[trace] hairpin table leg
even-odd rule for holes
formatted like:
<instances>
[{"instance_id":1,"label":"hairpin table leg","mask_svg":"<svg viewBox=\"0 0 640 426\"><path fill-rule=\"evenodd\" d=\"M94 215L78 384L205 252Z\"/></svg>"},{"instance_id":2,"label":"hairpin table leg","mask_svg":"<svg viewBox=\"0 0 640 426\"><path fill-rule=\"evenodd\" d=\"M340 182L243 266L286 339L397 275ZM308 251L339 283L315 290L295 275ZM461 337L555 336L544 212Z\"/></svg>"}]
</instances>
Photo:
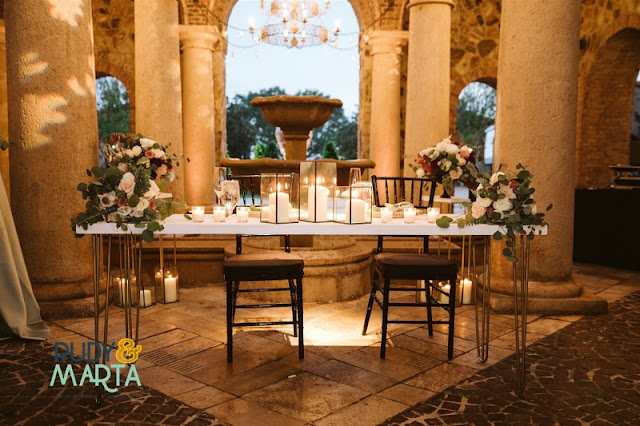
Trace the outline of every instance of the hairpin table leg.
<instances>
[{"instance_id":1,"label":"hairpin table leg","mask_svg":"<svg viewBox=\"0 0 640 426\"><path fill-rule=\"evenodd\" d=\"M482 362L487 362L489 354L489 336L490 314L490 309L491 267L491 246L490 237L485 236L483 239L483 255L482 278L482 289L479 288L476 270L476 249L474 244L472 247L472 261L476 284L474 287L475 291L475 304L474 304L476 323L476 341L477 345L476 349L478 359ZM480 304L482 305L480 310Z\"/></svg>"},{"instance_id":2,"label":"hairpin table leg","mask_svg":"<svg viewBox=\"0 0 640 426\"><path fill-rule=\"evenodd\" d=\"M518 394L520 398L524 397L526 385L526 336L529 269L530 239L522 234L519 238L520 255L519 260L513 263L513 280L514 302L515 353L517 366L518 388ZM520 281L520 297L518 297L518 281ZM513 250L516 251L516 246Z\"/></svg>"},{"instance_id":3,"label":"hairpin table leg","mask_svg":"<svg viewBox=\"0 0 640 426\"><path fill-rule=\"evenodd\" d=\"M99 294L100 288L99 284L100 280L100 235L92 235L92 242L93 264L94 303L94 341L96 344L96 363L97 361L97 350L99 339L99 317L100 313L99 298ZM100 402L102 399L102 389L99 385L97 388L96 402Z\"/></svg>"}]
</instances>

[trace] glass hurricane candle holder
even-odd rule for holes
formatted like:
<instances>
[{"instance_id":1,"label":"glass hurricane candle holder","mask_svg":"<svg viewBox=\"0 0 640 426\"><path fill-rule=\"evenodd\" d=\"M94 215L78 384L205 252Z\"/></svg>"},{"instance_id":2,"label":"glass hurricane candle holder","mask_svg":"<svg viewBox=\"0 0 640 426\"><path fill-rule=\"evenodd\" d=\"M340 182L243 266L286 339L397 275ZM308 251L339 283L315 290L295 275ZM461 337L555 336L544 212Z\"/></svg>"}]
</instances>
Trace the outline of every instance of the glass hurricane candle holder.
<instances>
[{"instance_id":1,"label":"glass hurricane candle holder","mask_svg":"<svg viewBox=\"0 0 640 426\"><path fill-rule=\"evenodd\" d=\"M372 222L372 208L371 210L373 189L370 182L359 182L355 185L347 186L336 186L334 189L334 198L333 202L334 208L334 221L339 223L354 224L363 224Z\"/></svg>"},{"instance_id":2,"label":"glass hurricane candle holder","mask_svg":"<svg viewBox=\"0 0 640 426\"><path fill-rule=\"evenodd\" d=\"M407 223L411 223L415 222L416 216L417 213L415 208L413 207L408 207L403 210L403 214L404 222Z\"/></svg>"},{"instance_id":3,"label":"glass hurricane candle holder","mask_svg":"<svg viewBox=\"0 0 640 426\"><path fill-rule=\"evenodd\" d=\"M292 223L299 222L299 189L298 174L292 173L267 173L261 175L261 205L260 218L261 222L274 223Z\"/></svg>"},{"instance_id":4,"label":"glass hurricane candle holder","mask_svg":"<svg viewBox=\"0 0 640 426\"><path fill-rule=\"evenodd\" d=\"M215 222L224 222L226 219L226 208L223 206L215 206L213 209L213 217Z\"/></svg>"},{"instance_id":5,"label":"glass hurricane candle holder","mask_svg":"<svg viewBox=\"0 0 640 426\"><path fill-rule=\"evenodd\" d=\"M393 216L393 213L391 209L387 207L382 207L380 210L380 215L382 224L383 223L387 223L391 221Z\"/></svg>"},{"instance_id":6,"label":"glass hurricane candle holder","mask_svg":"<svg viewBox=\"0 0 640 426\"><path fill-rule=\"evenodd\" d=\"M335 162L313 161L304 161L300 163L300 220L311 222L327 222L333 220L333 198L331 195L333 188L337 182L337 171Z\"/></svg>"},{"instance_id":7,"label":"glass hurricane candle holder","mask_svg":"<svg viewBox=\"0 0 640 426\"><path fill-rule=\"evenodd\" d=\"M154 275L156 291L156 296L157 302L167 304L179 301L179 276L175 270L171 270L167 268L163 268L157 267Z\"/></svg>"},{"instance_id":8,"label":"glass hurricane candle holder","mask_svg":"<svg viewBox=\"0 0 640 426\"><path fill-rule=\"evenodd\" d=\"M430 223L435 223L438 218L439 218L440 212L440 208L436 207L430 207L432 208L427 208L427 221Z\"/></svg>"},{"instance_id":9,"label":"glass hurricane candle holder","mask_svg":"<svg viewBox=\"0 0 640 426\"><path fill-rule=\"evenodd\" d=\"M250 208L245 206L240 206L236 208L236 219L238 223L247 223L248 221L249 216Z\"/></svg>"},{"instance_id":10,"label":"glass hurricane candle holder","mask_svg":"<svg viewBox=\"0 0 640 426\"><path fill-rule=\"evenodd\" d=\"M151 306L156 303L156 293L155 286L145 285L138 286L134 285L131 288L132 306L138 306L138 296L140 303L140 308L146 308Z\"/></svg>"},{"instance_id":11,"label":"glass hurricane candle holder","mask_svg":"<svg viewBox=\"0 0 640 426\"><path fill-rule=\"evenodd\" d=\"M129 302L131 307L135 303L132 299L132 295L134 295L133 289L136 284L136 280L135 276L131 276L131 286L128 285L128 278L122 277L118 274L114 274L112 280L113 295L113 299L114 305L120 307L126 307Z\"/></svg>"},{"instance_id":12,"label":"glass hurricane candle holder","mask_svg":"<svg viewBox=\"0 0 640 426\"><path fill-rule=\"evenodd\" d=\"M192 218L193 222L202 222L204 221L205 209L203 206L193 206L192 209Z\"/></svg>"}]
</instances>

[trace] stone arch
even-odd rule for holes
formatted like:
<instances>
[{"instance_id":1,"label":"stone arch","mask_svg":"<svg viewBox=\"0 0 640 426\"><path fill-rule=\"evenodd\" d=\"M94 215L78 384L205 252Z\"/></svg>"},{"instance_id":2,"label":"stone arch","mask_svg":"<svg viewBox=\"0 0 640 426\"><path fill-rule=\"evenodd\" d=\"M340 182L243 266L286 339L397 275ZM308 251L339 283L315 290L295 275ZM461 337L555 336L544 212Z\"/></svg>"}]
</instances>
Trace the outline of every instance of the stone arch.
<instances>
[{"instance_id":1,"label":"stone arch","mask_svg":"<svg viewBox=\"0 0 640 426\"><path fill-rule=\"evenodd\" d=\"M476 83L482 83L496 90L497 90L497 79L494 77L479 77L473 79L466 84L462 85L463 86L458 88L456 84L456 90L452 89L452 95L451 102L452 106L451 129L451 134L458 134L457 129L457 109L459 101L460 96L465 88L471 84ZM477 145L477 141L466 141L473 145ZM482 160L482 157L478 157L478 161ZM495 127L495 119L493 124Z\"/></svg>"},{"instance_id":2,"label":"stone arch","mask_svg":"<svg viewBox=\"0 0 640 426\"><path fill-rule=\"evenodd\" d=\"M99 62L96 59L96 69L95 76L96 80L103 77L112 77L118 80L126 89L129 99L130 126L132 132L135 132L135 86L133 78L129 78L126 72L117 68L114 64L109 62L105 63Z\"/></svg>"},{"instance_id":3,"label":"stone arch","mask_svg":"<svg viewBox=\"0 0 640 426\"><path fill-rule=\"evenodd\" d=\"M601 187L609 184L613 176L609 169L610 164L627 164L629 160L630 121L636 77L640 66L640 28L631 28L627 27L616 32L606 40L598 50L587 73L583 91L576 164L577 187Z\"/></svg>"}]
</instances>

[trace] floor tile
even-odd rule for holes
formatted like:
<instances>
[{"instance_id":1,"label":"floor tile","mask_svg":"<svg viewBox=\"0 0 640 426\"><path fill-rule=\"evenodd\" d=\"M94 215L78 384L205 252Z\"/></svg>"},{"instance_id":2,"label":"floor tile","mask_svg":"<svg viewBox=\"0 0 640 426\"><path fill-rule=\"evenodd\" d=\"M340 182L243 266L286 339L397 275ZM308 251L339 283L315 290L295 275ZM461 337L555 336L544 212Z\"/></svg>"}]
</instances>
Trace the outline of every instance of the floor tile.
<instances>
[{"instance_id":1,"label":"floor tile","mask_svg":"<svg viewBox=\"0 0 640 426\"><path fill-rule=\"evenodd\" d=\"M215 387L233 395L240 396L258 389L265 387L291 375L297 374L300 370L288 364L276 361L262 365L247 371L240 372L232 377L225 379L214 384Z\"/></svg>"},{"instance_id":2,"label":"floor tile","mask_svg":"<svg viewBox=\"0 0 640 426\"><path fill-rule=\"evenodd\" d=\"M394 385L398 380L383 376L337 360L329 360L327 362L305 368L305 370L324 378L328 379L357 388L367 392L367 394L375 393Z\"/></svg>"},{"instance_id":3,"label":"floor tile","mask_svg":"<svg viewBox=\"0 0 640 426\"><path fill-rule=\"evenodd\" d=\"M391 417L409 407L408 406L388 399L377 396L371 396L364 400L336 412L314 423L314 425L324 426L363 425L371 425L378 424L390 417Z\"/></svg>"},{"instance_id":4,"label":"floor tile","mask_svg":"<svg viewBox=\"0 0 640 426\"><path fill-rule=\"evenodd\" d=\"M404 382L405 384L429 390L437 393L447 388L452 385L456 384L471 376L477 372L477 370L466 366L452 363L445 363L438 366Z\"/></svg>"},{"instance_id":5,"label":"floor tile","mask_svg":"<svg viewBox=\"0 0 640 426\"><path fill-rule=\"evenodd\" d=\"M237 398L212 407L205 411L232 425L239 426L253 426L257 425L264 426L294 426L304 424L299 420L295 420L259 406L259 405Z\"/></svg>"},{"instance_id":6,"label":"floor tile","mask_svg":"<svg viewBox=\"0 0 640 426\"><path fill-rule=\"evenodd\" d=\"M235 396L224 392L210 386L206 386L190 391L174 395L175 398L195 408L204 409L226 402L235 398Z\"/></svg>"},{"instance_id":7,"label":"floor tile","mask_svg":"<svg viewBox=\"0 0 640 426\"><path fill-rule=\"evenodd\" d=\"M205 386L199 382L169 370L163 367L153 366L155 367L137 369L142 384L158 390L170 396L173 396Z\"/></svg>"},{"instance_id":8,"label":"floor tile","mask_svg":"<svg viewBox=\"0 0 640 426\"><path fill-rule=\"evenodd\" d=\"M379 393L376 395L407 405L412 406L422 401L426 400L435 395L435 392L429 391L425 389L404 384L398 384Z\"/></svg>"}]
</instances>

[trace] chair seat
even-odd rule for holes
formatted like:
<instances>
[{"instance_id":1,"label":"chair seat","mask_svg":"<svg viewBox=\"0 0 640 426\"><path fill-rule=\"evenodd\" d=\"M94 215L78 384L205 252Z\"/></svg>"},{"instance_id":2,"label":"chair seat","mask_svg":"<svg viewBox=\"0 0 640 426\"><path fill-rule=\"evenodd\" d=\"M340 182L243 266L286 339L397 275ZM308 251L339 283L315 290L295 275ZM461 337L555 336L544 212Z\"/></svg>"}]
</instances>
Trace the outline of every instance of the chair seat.
<instances>
[{"instance_id":1,"label":"chair seat","mask_svg":"<svg viewBox=\"0 0 640 426\"><path fill-rule=\"evenodd\" d=\"M450 276L457 274L458 267L456 263L440 256L421 253L381 253L375 256L375 261L376 267L384 278L409 279L422 279L426 277Z\"/></svg>"},{"instance_id":2,"label":"chair seat","mask_svg":"<svg viewBox=\"0 0 640 426\"><path fill-rule=\"evenodd\" d=\"M281 252L273 252L271 253L256 253L235 255L224 262L223 270L226 278L235 281L250 281L269 280L290 279L303 276L304 262L300 256L291 253Z\"/></svg>"}]
</instances>

